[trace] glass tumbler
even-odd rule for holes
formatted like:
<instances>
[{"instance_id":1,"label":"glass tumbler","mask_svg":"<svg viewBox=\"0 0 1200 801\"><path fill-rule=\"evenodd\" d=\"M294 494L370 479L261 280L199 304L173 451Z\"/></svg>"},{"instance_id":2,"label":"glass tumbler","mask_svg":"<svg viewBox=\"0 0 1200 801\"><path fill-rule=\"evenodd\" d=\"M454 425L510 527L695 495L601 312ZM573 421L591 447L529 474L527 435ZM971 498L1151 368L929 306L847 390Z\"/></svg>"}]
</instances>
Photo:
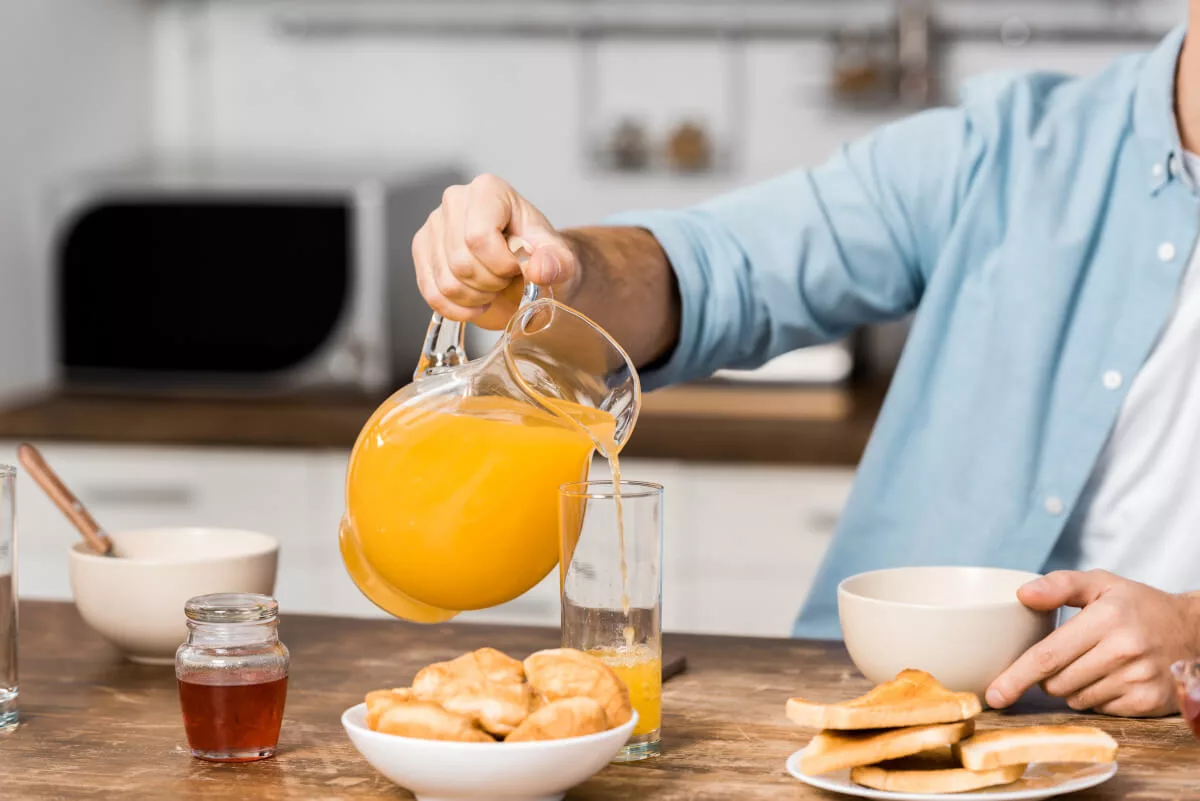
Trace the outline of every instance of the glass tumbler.
<instances>
[{"instance_id":1,"label":"glass tumbler","mask_svg":"<svg viewBox=\"0 0 1200 801\"><path fill-rule=\"evenodd\" d=\"M1200 739L1200 660L1186 660L1175 663L1171 669L1175 679L1180 712L1182 716L1191 728L1197 739Z\"/></svg>"},{"instance_id":2,"label":"glass tumbler","mask_svg":"<svg viewBox=\"0 0 1200 801\"><path fill-rule=\"evenodd\" d=\"M15 467L0 464L0 733L14 729L19 724L18 695L18 627L15 522Z\"/></svg>"},{"instance_id":3,"label":"glass tumbler","mask_svg":"<svg viewBox=\"0 0 1200 801\"><path fill-rule=\"evenodd\" d=\"M563 485L560 491L560 572L563 646L587 651L605 661L626 683L639 720L628 743L614 760L619 762L639 760L660 753L662 708L661 591L662 521L662 486L653 483L629 481L597 481Z\"/></svg>"},{"instance_id":4,"label":"glass tumbler","mask_svg":"<svg viewBox=\"0 0 1200 801\"><path fill-rule=\"evenodd\" d=\"M196 758L224 762L246 762L272 757L276 752L286 697L290 654L277 635L277 602L268 596L245 593L223 593L194 597L185 604L189 637L176 653L176 670L185 729L191 752Z\"/></svg>"}]
</instances>

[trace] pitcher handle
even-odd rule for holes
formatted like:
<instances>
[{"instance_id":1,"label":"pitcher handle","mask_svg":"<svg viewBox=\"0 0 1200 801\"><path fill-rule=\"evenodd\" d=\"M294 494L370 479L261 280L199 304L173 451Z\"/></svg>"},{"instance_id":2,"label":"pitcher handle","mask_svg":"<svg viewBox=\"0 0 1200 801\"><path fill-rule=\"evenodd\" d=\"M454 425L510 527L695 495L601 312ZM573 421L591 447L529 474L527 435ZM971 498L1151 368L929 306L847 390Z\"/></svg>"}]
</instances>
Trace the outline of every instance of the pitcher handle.
<instances>
[{"instance_id":1,"label":"pitcher handle","mask_svg":"<svg viewBox=\"0 0 1200 801\"><path fill-rule=\"evenodd\" d=\"M465 350L465 324L458 321L447 321L440 313L434 312L429 325L418 364L413 376L416 379L432 371L456 366L466 363L469 358ZM531 257L532 250L526 241L519 237L509 237L508 242L509 250L518 256L519 263L523 264ZM531 282L525 285L520 306L523 307L538 299L541 293L541 287ZM447 345L440 344L445 340L449 341Z\"/></svg>"}]
</instances>

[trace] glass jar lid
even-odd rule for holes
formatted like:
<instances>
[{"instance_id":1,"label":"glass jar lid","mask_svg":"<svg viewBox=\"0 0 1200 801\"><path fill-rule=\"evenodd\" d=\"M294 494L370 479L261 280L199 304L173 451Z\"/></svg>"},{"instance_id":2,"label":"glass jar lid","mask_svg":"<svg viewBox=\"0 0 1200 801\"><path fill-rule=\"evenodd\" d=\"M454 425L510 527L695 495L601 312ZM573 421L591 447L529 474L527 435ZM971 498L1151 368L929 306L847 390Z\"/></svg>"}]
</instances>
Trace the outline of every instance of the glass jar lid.
<instances>
[{"instance_id":1,"label":"glass jar lid","mask_svg":"<svg viewBox=\"0 0 1200 801\"><path fill-rule=\"evenodd\" d=\"M218 593L194 597L185 604L185 613L188 619L196 622L213 624L262 623L276 619L278 614L278 604L274 599L266 595L247 593Z\"/></svg>"}]
</instances>

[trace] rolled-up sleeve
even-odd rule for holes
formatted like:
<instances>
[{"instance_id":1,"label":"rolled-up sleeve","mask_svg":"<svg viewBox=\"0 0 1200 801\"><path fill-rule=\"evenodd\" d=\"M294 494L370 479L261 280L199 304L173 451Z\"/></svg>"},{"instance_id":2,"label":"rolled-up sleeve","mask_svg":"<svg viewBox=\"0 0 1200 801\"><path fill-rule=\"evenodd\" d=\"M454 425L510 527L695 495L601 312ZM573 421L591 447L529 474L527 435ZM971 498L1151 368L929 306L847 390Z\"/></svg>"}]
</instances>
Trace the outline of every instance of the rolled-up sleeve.
<instances>
[{"instance_id":1,"label":"rolled-up sleeve","mask_svg":"<svg viewBox=\"0 0 1200 801\"><path fill-rule=\"evenodd\" d=\"M683 302L679 342L666 363L642 375L647 388L705 377L721 367L751 368L787 351L836 339L864 324L900 317L916 307L982 148L973 132L966 109L928 111L886 127L842 149L826 164L813 170L797 170L684 210L621 213L606 224L642 227L653 233L665 250L676 276Z\"/></svg>"}]
</instances>

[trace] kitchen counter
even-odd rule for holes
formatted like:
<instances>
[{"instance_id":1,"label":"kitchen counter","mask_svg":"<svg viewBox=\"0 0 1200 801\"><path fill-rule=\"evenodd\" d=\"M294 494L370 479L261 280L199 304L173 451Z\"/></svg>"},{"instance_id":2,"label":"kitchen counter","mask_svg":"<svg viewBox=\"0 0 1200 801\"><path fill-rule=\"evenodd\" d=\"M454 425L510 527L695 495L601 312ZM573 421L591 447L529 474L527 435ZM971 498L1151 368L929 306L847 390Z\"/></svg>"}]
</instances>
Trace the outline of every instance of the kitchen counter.
<instances>
[{"instance_id":1,"label":"kitchen counter","mask_svg":"<svg viewBox=\"0 0 1200 801\"><path fill-rule=\"evenodd\" d=\"M173 669L128 664L84 625L71 605L25 601L21 608L21 728L0 740L0 795L32 801L113 798L229 799L305 799L410 798L373 771L351 746L340 726L339 715L371 689L406 684L419 667L487 644L520 656L558 643L556 630L463 625L420 626L396 622L285 615L279 629L292 654L292 671L279 754L273 759L246 765L216 765L193 759L186 749ZM785 720L784 703L791 694L833 701L854 697L868 688L837 643L667 635L666 652L687 656L689 670L664 686L664 755L638 764L610 766L568 795L568 799L654 798L663 801L694 801L832 798L797 782L785 772L784 762L809 736ZM1127 720L1096 716L1086 721L1109 731L1121 744L1119 775L1097 788L1071 797L1082 801L1195 798L1200 782L1200 749L1181 719ZM984 713L980 725L1078 722L1081 718L1044 697L1011 714Z\"/></svg>"},{"instance_id":2,"label":"kitchen counter","mask_svg":"<svg viewBox=\"0 0 1200 801\"><path fill-rule=\"evenodd\" d=\"M361 428L381 399L362 396L317 394L275 397L214 397L58 392L0 411L0 440L63 441L140 445L201 445L270 448L324 448L349 450ZM884 387L872 384L845 389L684 386L647 394L635 432L623 453L627 456L698 461L781 463L854 467L860 458L882 402Z\"/></svg>"}]
</instances>

